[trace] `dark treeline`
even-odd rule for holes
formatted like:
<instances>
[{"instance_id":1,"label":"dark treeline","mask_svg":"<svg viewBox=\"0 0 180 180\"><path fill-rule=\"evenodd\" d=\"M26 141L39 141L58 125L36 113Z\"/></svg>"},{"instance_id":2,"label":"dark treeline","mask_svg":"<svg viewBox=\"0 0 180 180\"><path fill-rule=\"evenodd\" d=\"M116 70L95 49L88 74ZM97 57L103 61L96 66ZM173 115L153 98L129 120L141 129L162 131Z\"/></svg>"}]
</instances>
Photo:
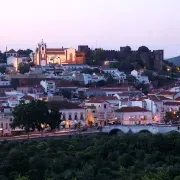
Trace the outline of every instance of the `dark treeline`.
<instances>
[{"instance_id":1,"label":"dark treeline","mask_svg":"<svg viewBox=\"0 0 180 180\"><path fill-rule=\"evenodd\" d=\"M12 180L16 179L19 180L120 180L180 180L180 135L172 133L173 134L159 135L154 135L142 134L134 135L112 136L100 135L71 137L64 139L52 139L36 141L16 142L1 142L0 147L0 179L3 180L7 179Z\"/></svg>"}]
</instances>

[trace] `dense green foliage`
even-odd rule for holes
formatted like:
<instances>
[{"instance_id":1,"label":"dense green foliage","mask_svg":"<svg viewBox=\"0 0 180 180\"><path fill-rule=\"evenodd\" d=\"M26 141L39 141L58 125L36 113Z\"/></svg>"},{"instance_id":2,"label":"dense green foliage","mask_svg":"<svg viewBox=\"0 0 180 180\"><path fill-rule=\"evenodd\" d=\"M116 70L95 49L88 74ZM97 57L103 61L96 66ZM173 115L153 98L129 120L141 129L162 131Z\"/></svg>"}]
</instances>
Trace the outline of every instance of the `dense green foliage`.
<instances>
[{"instance_id":1,"label":"dense green foliage","mask_svg":"<svg viewBox=\"0 0 180 180\"><path fill-rule=\"evenodd\" d=\"M20 49L17 51L19 55L28 55L29 56L33 51L30 49L28 49L24 50Z\"/></svg>"},{"instance_id":2,"label":"dense green foliage","mask_svg":"<svg viewBox=\"0 0 180 180\"><path fill-rule=\"evenodd\" d=\"M17 142L1 142L0 145L1 150L0 153L0 175L1 179L18 180L22 179L31 180L44 180L46 179L53 180L120 180L178 180L180 176L180 135L175 133L162 135L155 135L141 134L135 135L113 136L99 135L71 137L62 139L52 139L35 141Z\"/></svg>"},{"instance_id":3,"label":"dense green foliage","mask_svg":"<svg viewBox=\"0 0 180 180\"><path fill-rule=\"evenodd\" d=\"M28 73L30 70L30 65L27 63L20 63L18 67L19 72L22 74Z\"/></svg>"}]
</instances>

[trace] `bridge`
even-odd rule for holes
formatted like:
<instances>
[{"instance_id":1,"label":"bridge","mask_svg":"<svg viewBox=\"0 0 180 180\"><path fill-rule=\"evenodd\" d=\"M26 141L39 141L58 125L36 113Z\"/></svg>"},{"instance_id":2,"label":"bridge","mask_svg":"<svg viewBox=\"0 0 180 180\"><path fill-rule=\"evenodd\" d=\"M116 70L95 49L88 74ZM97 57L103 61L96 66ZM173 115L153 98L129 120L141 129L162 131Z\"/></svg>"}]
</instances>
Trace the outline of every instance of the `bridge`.
<instances>
[{"instance_id":1,"label":"bridge","mask_svg":"<svg viewBox=\"0 0 180 180\"><path fill-rule=\"evenodd\" d=\"M111 126L106 126L102 128L102 132L104 133L113 134L118 134L135 133L139 133L144 132L153 134L157 134L159 133L163 134L171 132L176 132L180 133L180 127L176 126L164 126L166 125L162 126L158 125L156 126L144 125L113 125Z\"/></svg>"}]
</instances>

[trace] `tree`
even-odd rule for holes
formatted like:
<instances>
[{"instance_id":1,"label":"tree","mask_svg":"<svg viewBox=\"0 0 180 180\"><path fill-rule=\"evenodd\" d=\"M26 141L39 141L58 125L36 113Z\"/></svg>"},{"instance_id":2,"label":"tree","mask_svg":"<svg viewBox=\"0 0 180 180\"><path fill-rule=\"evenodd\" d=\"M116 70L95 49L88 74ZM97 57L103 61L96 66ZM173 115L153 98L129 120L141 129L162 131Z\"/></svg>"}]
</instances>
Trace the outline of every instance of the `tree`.
<instances>
[{"instance_id":1,"label":"tree","mask_svg":"<svg viewBox=\"0 0 180 180\"><path fill-rule=\"evenodd\" d=\"M47 121L47 123L51 128L52 130L58 128L61 122L61 114L59 112L58 108L55 108L51 109L51 111L49 115L49 117Z\"/></svg>"},{"instance_id":2,"label":"tree","mask_svg":"<svg viewBox=\"0 0 180 180\"><path fill-rule=\"evenodd\" d=\"M17 180L30 180L28 176L23 176L19 175L14 179Z\"/></svg>"},{"instance_id":3,"label":"tree","mask_svg":"<svg viewBox=\"0 0 180 180\"><path fill-rule=\"evenodd\" d=\"M72 95L71 91L66 90L62 90L62 92L61 92L63 96L64 97L68 99L71 99Z\"/></svg>"},{"instance_id":4,"label":"tree","mask_svg":"<svg viewBox=\"0 0 180 180\"><path fill-rule=\"evenodd\" d=\"M25 130L28 134L28 139L29 137L29 133L31 130L35 130L35 126L33 122L33 120L30 116L31 111L30 113L29 109L30 111L28 104L23 103L25 102L20 102L20 104L14 108L12 113L14 118L13 119L10 125L14 130L17 126L18 127Z\"/></svg>"},{"instance_id":5,"label":"tree","mask_svg":"<svg viewBox=\"0 0 180 180\"><path fill-rule=\"evenodd\" d=\"M175 120L175 114L172 112L166 112L164 119L164 122L167 123L173 120L174 118Z\"/></svg>"},{"instance_id":6,"label":"tree","mask_svg":"<svg viewBox=\"0 0 180 180\"><path fill-rule=\"evenodd\" d=\"M23 55L28 55L29 56L33 51L31 49L27 49L25 50L20 49L16 52L18 52L18 54Z\"/></svg>"},{"instance_id":7,"label":"tree","mask_svg":"<svg viewBox=\"0 0 180 180\"><path fill-rule=\"evenodd\" d=\"M17 127L24 129L28 134L28 136L30 131L34 131L36 128L38 131L42 131L44 128L44 126L41 126L47 123L49 116L49 114L46 102L38 100L34 100L29 103L22 102L21 101L19 105L15 107L12 113L14 118L13 119L11 123L11 127L14 129Z\"/></svg>"},{"instance_id":8,"label":"tree","mask_svg":"<svg viewBox=\"0 0 180 180\"><path fill-rule=\"evenodd\" d=\"M118 161L119 159L119 164L122 165L122 166L127 168L128 167L133 165L134 164L134 160L132 156L128 154L124 154L120 157L119 157Z\"/></svg>"},{"instance_id":9,"label":"tree","mask_svg":"<svg viewBox=\"0 0 180 180\"><path fill-rule=\"evenodd\" d=\"M105 57L103 49L99 48L98 48L94 50L92 54L92 57L91 57L94 63L98 65L102 65L104 60L105 60Z\"/></svg>"},{"instance_id":10,"label":"tree","mask_svg":"<svg viewBox=\"0 0 180 180\"><path fill-rule=\"evenodd\" d=\"M27 63L20 63L18 67L18 69L21 74L25 74L25 73L29 72L30 68L29 64Z\"/></svg>"},{"instance_id":11,"label":"tree","mask_svg":"<svg viewBox=\"0 0 180 180\"><path fill-rule=\"evenodd\" d=\"M6 67L4 66L0 66L0 73L4 74L6 71Z\"/></svg>"}]
</instances>

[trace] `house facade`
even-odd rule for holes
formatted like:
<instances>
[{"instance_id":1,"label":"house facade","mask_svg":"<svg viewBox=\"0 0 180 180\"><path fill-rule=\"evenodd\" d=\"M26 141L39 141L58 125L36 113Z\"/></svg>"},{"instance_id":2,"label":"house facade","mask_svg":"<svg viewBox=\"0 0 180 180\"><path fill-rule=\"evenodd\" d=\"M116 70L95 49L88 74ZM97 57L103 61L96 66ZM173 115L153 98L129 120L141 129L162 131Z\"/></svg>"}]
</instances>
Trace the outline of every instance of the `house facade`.
<instances>
[{"instance_id":1,"label":"house facade","mask_svg":"<svg viewBox=\"0 0 180 180\"><path fill-rule=\"evenodd\" d=\"M124 125L131 125L144 124L142 125L148 124L153 122L152 115L153 114L149 111L143 108L137 107L133 106L135 107L122 107L122 108L115 111L115 114L119 122Z\"/></svg>"}]
</instances>

